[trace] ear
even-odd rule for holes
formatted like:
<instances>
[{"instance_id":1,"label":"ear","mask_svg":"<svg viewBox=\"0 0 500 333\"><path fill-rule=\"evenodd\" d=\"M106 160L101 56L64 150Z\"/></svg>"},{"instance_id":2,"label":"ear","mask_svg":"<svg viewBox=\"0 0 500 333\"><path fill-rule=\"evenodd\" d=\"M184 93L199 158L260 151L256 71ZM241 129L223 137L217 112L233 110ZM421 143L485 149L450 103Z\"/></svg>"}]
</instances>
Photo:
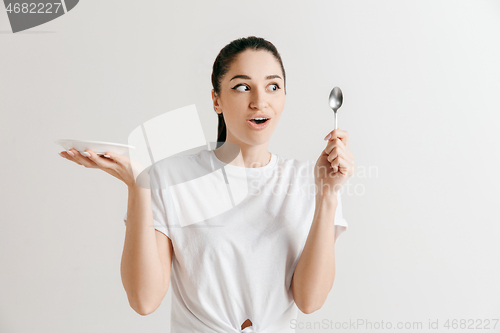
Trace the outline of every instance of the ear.
<instances>
[{"instance_id":1,"label":"ear","mask_svg":"<svg viewBox=\"0 0 500 333\"><path fill-rule=\"evenodd\" d=\"M219 98L220 97L216 96L215 91L213 88L211 91L212 95L213 105L216 112L218 111L216 110L220 107L219 102Z\"/></svg>"}]
</instances>

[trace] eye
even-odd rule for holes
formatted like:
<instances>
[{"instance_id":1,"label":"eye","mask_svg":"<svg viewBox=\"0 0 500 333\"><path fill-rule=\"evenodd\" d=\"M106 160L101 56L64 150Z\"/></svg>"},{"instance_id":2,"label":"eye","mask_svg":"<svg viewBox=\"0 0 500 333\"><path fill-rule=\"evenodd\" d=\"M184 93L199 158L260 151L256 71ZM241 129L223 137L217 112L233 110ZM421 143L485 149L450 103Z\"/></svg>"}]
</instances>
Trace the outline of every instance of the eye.
<instances>
[{"instance_id":1,"label":"eye","mask_svg":"<svg viewBox=\"0 0 500 333\"><path fill-rule=\"evenodd\" d=\"M247 86L242 84L240 84L236 85L236 86L232 88L234 90L244 92L242 91L246 91L248 90L237 89L241 87L245 88L249 88ZM276 90L281 89L278 84L274 83L273 83L269 86L275 86L275 88L273 89L270 90L272 91L278 91Z\"/></svg>"},{"instance_id":2,"label":"eye","mask_svg":"<svg viewBox=\"0 0 500 333\"><path fill-rule=\"evenodd\" d=\"M276 90L281 89L278 84L274 83L272 83L271 86L276 86L276 88L274 89L271 90L273 91L278 91Z\"/></svg>"},{"instance_id":3,"label":"eye","mask_svg":"<svg viewBox=\"0 0 500 333\"><path fill-rule=\"evenodd\" d=\"M231 89L238 91L244 91L246 90L241 90L237 88L242 87L247 88L247 86L242 84L239 84L237 85Z\"/></svg>"}]
</instances>

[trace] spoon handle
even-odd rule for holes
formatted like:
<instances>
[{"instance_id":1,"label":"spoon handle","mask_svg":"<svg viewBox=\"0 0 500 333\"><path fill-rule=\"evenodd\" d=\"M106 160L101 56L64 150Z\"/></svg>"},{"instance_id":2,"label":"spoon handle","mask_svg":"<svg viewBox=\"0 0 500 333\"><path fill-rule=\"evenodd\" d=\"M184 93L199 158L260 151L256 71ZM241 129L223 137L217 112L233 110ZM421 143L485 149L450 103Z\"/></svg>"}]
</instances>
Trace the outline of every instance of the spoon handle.
<instances>
[{"instance_id":1,"label":"spoon handle","mask_svg":"<svg viewBox=\"0 0 500 333\"><path fill-rule=\"evenodd\" d=\"M337 129L338 128L337 115L337 111L335 111L334 114L334 129Z\"/></svg>"}]
</instances>

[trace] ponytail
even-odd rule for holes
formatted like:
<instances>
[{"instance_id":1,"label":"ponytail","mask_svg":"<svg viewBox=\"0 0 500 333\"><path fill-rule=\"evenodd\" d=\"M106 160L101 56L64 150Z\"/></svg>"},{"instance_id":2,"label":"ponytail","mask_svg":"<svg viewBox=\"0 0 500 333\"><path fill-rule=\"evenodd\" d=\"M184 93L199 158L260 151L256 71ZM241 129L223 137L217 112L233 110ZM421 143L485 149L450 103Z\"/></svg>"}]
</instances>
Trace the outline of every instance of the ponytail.
<instances>
[{"instance_id":1,"label":"ponytail","mask_svg":"<svg viewBox=\"0 0 500 333\"><path fill-rule=\"evenodd\" d=\"M226 141L227 131L225 121L222 112L218 114L218 125L217 144L216 149L220 147Z\"/></svg>"}]
</instances>

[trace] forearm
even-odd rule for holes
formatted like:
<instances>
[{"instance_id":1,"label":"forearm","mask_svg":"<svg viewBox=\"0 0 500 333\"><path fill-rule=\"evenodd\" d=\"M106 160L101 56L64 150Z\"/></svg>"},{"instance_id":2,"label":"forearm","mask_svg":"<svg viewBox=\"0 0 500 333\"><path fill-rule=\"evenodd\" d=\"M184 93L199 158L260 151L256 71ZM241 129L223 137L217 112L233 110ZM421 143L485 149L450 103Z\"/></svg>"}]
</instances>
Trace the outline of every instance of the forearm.
<instances>
[{"instance_id":1,"label":"forearm","mask_svg":"<svg viewBox=\"0 0 500 333\"><path fill-rule=\"evenodd\" d=\"M164 286L164 273L157 246L155 229L153 226L153 220L151 204L151 190L142 188L138 185L129 187L126 232L121 264L121 278L131 306L136 312L143 313L151 311L151 307L153 307L160 302L160 298L168 286Z\"/></svg>"},{"instance_id":2,"label":"forearm","mask_svg":"<svg viewBox=\"0 0 500 333\"><path fill-rule=\"evenodd\" d=\"M295 302L302 312L307 313L313 312L320 308L324 303L333 285L335 274L335 229L334 222L335 212L338 204L336 196L332 197L316 197L316 207L312 224L302 253L296 266L292 280L292 290Z\"/></svg>"}]
</instances>

